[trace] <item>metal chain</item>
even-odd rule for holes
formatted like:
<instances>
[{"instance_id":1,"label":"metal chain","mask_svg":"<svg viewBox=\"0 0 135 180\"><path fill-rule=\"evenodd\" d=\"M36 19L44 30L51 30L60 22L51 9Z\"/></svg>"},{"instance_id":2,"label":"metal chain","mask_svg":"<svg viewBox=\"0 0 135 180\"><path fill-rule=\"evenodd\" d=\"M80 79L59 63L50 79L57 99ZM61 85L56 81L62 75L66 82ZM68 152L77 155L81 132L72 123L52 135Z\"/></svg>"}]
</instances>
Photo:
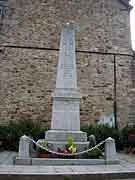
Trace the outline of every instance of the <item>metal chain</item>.
<instances>
[{"instance_id":1,"label":"metal chain","mask_svg":"<svg viewBox=\"0 0 135 180\"><path fill-rule=\"evenodd\" d=\"M95 146L86 150L79 152L74 153L70 153L68 154L67 152L67 154L54 151L46 147L42 146L32 139L30 137L26 136L30 141L32 141L35 145L44 150L45 150L50 153L58 155L67 156L72 156L79 155L90 152L91 151L97 148L103 144L108 140L108 138L105 140L101 142Z\"/></svg>"}]
</instances>

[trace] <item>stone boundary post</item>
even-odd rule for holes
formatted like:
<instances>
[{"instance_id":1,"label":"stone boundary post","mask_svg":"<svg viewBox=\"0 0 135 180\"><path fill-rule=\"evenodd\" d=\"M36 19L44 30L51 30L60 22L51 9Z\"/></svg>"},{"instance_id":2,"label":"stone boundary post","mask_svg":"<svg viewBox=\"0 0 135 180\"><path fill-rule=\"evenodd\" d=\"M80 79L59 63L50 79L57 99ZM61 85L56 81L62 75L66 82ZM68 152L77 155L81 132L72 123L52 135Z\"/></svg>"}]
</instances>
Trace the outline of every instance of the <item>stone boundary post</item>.
<instances>
[{"instance_id":1,"label":"stone boundary post","mask_svg":"<svg viewBox=\"0 0 135 180\"><path fill-rule=\"evenodd\" d=\"M118 161L116 151L115 140L110 137L109 137L106 142L105 145L105 160L108 162Z\"/></svg>"},{"instance_id":2,"label":"stone boundary post","mask_svg":"<svg viewBox=\"0 0 135 180\"><path fill-rule=\"evenodd\" d=\"M19 156L18 154L19 158L30 158L30 143L31 143L29 138L28 137L24 135L24 136L21 137L19 143Z\"/></svg>"}]
</instances>

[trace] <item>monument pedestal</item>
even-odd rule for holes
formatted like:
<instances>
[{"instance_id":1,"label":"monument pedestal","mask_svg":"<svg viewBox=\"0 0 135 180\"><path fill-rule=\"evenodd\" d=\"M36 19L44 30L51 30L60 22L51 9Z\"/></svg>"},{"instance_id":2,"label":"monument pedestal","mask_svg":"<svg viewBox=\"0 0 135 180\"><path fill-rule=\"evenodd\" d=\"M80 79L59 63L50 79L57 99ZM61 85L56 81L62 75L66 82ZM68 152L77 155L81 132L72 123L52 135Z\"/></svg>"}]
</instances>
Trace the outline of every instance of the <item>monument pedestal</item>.
<instances>
[{"instance_id":1,"label":"monument pedestal","mask_svg":"<svg viewBox=\"0 0 135 180\"><path fill-rule=\"evenodd\" d=\"M57 130L50 130L48 131L47 131L45 135L45 139L48 141L65 141L69 138L67 137L71 137L72 135L73 140L79 142L86 142L87 140L87 134L85 132L79 131L73 131Z\"/></svg>"},{"instance_id":2,"label":"monument pedestal","mask_svg":"<svg viewBox=\"0 0 135 180\"><path fill-rule=\"evenodd\" d=\"M67 141L68 137L72 137L75 145L76 145L78 151L82 151L86 149L88 149L89 143L87 140L87 134L85 132L79 131L73 131L57 130L50 130L46 132L45 137L45 138L49 144L50 144L52 149L56 151L57 151L59 147L60 148L64 149L66 144L67 144ZM40 141L42 141L41 139Z\"/></svg>"},{"instance_id":3,"label":"monument pedestal","mask_svg":"<svg viewBox=\"0 0 135 180\"><path fill-rule=\"evenodd\" d=\"M51 128L52 130L56 130L75 131L80 131L80 95L77 89L63 89L61 88L57 89L57 87L53 95L53 102L52 113Z\"/></svg>"}]
</instances>

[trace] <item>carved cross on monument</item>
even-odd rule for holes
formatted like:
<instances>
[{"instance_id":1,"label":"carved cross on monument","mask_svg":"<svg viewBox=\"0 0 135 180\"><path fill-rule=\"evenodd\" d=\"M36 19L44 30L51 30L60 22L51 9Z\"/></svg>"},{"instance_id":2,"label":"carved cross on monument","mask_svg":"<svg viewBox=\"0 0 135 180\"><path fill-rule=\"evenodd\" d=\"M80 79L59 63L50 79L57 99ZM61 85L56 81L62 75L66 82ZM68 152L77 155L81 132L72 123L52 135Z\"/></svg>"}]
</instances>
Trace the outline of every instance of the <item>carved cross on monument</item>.
<instances>
[{"instance_id":1,"label":"carved cross on monument","mask_svg":"<svg viewBox=\"0 0 135 180\"><path fill-rule=\"evenodd\" d=\"M80 131L80 95L77 88L77 83L76 66L75 45L75 32L76 28L75 25L71 24L72 23L67 23L63 30L61 34L60 45L59 60L57 72L56 84L56 88L53 95L53 106L52 113L51 130L47 131L46 134L45 138L57 147L56 144L60 143L61 141L63 142L67 140L68 136L72 136L74 140L78 143L80 142L86 146L87 142L87 137L86 133Z\"/></svg>"}]
</instances>

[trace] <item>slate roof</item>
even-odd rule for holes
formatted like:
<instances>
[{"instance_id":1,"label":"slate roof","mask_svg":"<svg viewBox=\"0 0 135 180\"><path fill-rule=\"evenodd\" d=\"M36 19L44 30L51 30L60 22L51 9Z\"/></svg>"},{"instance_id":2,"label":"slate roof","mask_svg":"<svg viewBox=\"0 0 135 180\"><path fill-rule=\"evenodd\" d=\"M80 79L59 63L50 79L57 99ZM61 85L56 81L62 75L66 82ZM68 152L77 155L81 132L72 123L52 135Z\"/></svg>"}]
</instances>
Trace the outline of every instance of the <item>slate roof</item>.
<instances>
[{"instance_id":1,"label":"slate roof","mask_svg":"<svg viewBox=\"0 0 135 180\"><path fill-rule=\"evenodd\" d=\"M127 9L132 9L132 7L129 3L129 0L117 0L124 5Z\"/></svg>"}]
</instances>

